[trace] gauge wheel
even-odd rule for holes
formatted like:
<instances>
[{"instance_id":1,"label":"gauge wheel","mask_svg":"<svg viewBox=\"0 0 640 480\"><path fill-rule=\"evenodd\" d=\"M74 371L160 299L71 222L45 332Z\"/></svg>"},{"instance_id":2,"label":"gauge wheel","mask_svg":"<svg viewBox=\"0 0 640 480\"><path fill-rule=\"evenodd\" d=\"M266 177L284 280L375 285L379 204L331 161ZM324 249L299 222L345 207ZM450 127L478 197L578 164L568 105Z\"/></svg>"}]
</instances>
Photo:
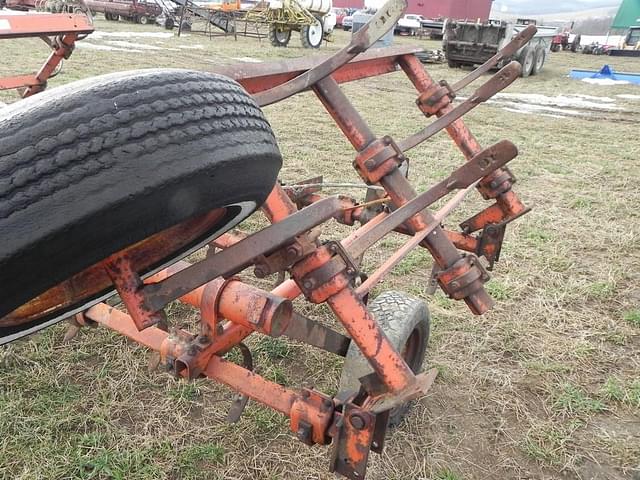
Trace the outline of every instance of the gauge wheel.
<instances>
[{"instance_id":1,"label":"gauge wheel","mask_svg":"<svg viewBox=\"0 0 640 480\"><path fill-rule=\"evenodd\" d=\"M137 19L138 23L144 25L148 24L149 20L149 18L145 15L140 15Z\"/></svg>"},{"instance_id":2,"label":"gauge wheel","mask_svg":"<svg viewBox=\"0 0 640 480\"><path fill-rule=\"evenodd\" d=\"M272 130L259 107L240 85L225 76L173 68L114 73L73 83L47 91L0 109L0 230L4 241L0 242L0 345L52 324L113 294L113 285L104 268L104 260L115 254L125 254L140 275L149 275L197 249L243 220L262 204L274 186L282 161Z\"/></svg>"},{"instance_id":3,"label":"gauge wheel","mask_svg":"<svg viewBox=\"0 0 640 480\"><path fill-rule=\"evenodd\" d=\"M276 47L286 47L290 41L291 35L291 30L281 25L271 24L269 30L269 39L272 45Z\"/></svg>"},{"instance_id":4,"label":"gauge wheel","mask_svg":"<svg viewBox=\"0 0 640 480\"><path fill-rule=\"evenodd\" d=\"M376 297L373 301L368 303L368 308L389 340L401 354L414 373L419 373L422 368L427 348L430 329L430 317L428 309L425 303L402 292L392 291L387 291ZM357 392L360 387L359 379L373 372L372 368L357 346L353 341L349 346L341 376L338 397L347 397L351 393ZM400 423L410 408L410 402L392 409L389 418L389 426L396 426Z\"/></svg>"},{"instance_id":5,"label":"gauge wheel","mask_svg":"<svg viewBox=\"0 0 640 480\"><path fill-rule=\"evenodd\" d=\"M305 48L312 48L316 49L320 47L324 36L323 29L323 24L320 19L316 18L316 23L302 27L300 32L302 45Z\"/></svg>"}]
</instances>

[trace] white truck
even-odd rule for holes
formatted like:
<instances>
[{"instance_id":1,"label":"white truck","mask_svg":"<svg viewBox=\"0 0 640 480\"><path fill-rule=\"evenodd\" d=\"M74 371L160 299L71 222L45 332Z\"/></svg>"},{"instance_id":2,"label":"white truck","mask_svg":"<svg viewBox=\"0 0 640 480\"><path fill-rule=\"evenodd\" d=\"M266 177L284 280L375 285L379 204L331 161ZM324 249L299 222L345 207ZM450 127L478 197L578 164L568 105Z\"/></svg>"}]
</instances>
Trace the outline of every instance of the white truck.
<instances>
[{"instance_id":1,"label":"white truck","mask_svg":"<svg viewBox=\"0 0 640 480\"><path fill-rule=\"evenodd\" d=\"M482 64L494 55L530 24L535 22L531 21L521 21L517 23L495 20L491 20L481 23L477 22L455 21L447 20L444 25L443 48L449 66L453 68L466 65L473 66ZM558 28L537 25L538 30L534 37L525 45L518 50L511 58L505 59L497 65L498 70L514 59L522 64L522 78L537 74L543 68L546 58L549 53L553 37L557 34Z\"/></svg>"}]
</instances>

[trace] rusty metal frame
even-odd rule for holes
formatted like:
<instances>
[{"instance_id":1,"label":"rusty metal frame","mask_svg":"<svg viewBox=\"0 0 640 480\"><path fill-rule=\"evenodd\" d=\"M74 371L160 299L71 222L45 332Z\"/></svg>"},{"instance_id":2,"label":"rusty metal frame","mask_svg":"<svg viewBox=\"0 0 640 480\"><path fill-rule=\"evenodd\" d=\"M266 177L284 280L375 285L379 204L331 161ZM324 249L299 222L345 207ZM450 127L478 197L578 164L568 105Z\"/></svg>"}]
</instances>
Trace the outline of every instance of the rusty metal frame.
<instances>
[{"instance_id":1,"label":"rusty metal frame","mask_svg":"<svg viewBox=\"0 0 640 480\"><path fill-rule=\"evenodd\" d=\"M159 353L164 364L178 376L189 378L204 376L225 384L241 394L230 417L236 420L249 397L288 416L292 432L305 444L334 444L331 469L351 479L363 479L370 450L381 453L389 410L427 392L435 378L435 370L415 375L380 327L366 305L367 294L414 248L425 247L434 258L434 279L451 298L463 300L474 314L484 314L494 304L482 285L489 279L480 259L469 251L484 257L492 265L498 258L506 224L527 211L511 188L515 180L505 165L517 155L517 148L506 140L484 150L459 117L512 82L520 69L510 63L477 90L471 101L455 107L451 104L456 89L434 81L414 55L415 49L396 48L369 52L342 66L323 59L231 68L223 71L238 80L264 105L304 90L312 90L355 149L354 167L372 191L383 189L384 197L361 205L354 199L322 196L316 188L304 189L293 202L289 191L278 183L261 208L272 225L251 235L226 233L211 244L221 250L192 265L181 261L143 281L125 252L112 256L103 264L127 308L127 314L102 302L92 306L73 322L74 332L83 324L100 323ZM276 337L284 335L342 356L353 341L374 369L374 374L361 378L361 390L334 398L312 389L293 390L271 382L252 371L252 363L246 347L242 347L245 366L226 361L222 356L254 332ZM377 137L340 88L339 83L402 70L418 91L417 107L426 115L438 118L407 141L396 142L389 137ZM403 171L404 151L444 128L468 161L426 192L416 193ZM382 238L394 231L409 235L408 241L366 278L360 273L357 258ZM162 308L175 299L200 308L201 320L198 332L168 329ZM493 204L462 224L461 231L444 230L442 222L474 188ZM294 311L292 300L302 295L313 304L327 304L348 335L344 335ZM259 277L277 271L288 271L291 277L268 292L246 284L233 276L253 265ZM317 228L332 219L350 225L361 225L340 242L320 243ZM432 212L427 207L450 194L454 194L438 211Z\"/></svg>"},{"instance_id":2,"label":"rusty metal frame","mask_svg":"<svg viewBox=\"0 0 640 480\"><path fill-rule=\"evenodd\" d=\"M94 28L90 17L82 14L39 14L5 15L0 14L0 39L10 39L36 37L40 38L49 46L52 51L38 71L33 74L0 77L0 90L17 89L20 93L21 97L25 98L45 89L49 78L54 76L62 61L69 58L75 47L76 41L93 32Z\"/></svg>"}]
</instances>

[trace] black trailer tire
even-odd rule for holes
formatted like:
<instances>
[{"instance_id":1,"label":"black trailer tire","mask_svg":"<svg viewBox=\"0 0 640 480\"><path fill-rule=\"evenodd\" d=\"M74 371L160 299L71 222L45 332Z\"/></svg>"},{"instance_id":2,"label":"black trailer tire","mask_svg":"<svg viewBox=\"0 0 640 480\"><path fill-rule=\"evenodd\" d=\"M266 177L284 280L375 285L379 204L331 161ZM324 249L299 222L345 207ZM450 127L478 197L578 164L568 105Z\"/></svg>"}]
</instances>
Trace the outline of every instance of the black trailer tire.
<instances>
[{"instance_id":1,"label":"black trailer tire","mask_svg":"<svg viewBox=\"0 0 640 480\"><path fill-rule=\"evenodd\" d=\"M369 309L384 332L395 348L401 352L414 373L419 373L422 368L428 344L430 328L430 317L427 305L422 301L412 297L402 292L388 291L381 294L368 304ZM339 395L360 390L360 378L373 372L372 368L357 346L352 341L347 353L340 380ZM402 420L410 408L410 402L392 410L389 419L389 426L397 426Z\"/></svg>"},{"instance_id":2,"label":"black trailer tire","mask_svg":"<svg viewBox=\"0 0 640 480\"><path fill-rule=\"evenodd\" d=\"M79 81L38 94L0 109L0 267L0 344L8 332L1 320L10 312L61 282L131 245L157 233L218 208L227 207L226 214L202 236L149 269L174 261L202 245L248 216L263 203L275 183L281 164L281 157L272 131L261 110L239 84L227 77L201 72L173 69L155 69L116 73Z\"/></svg>"},{"instance_id":3,"label":"black trailer tire","mask_svg":"<svg viewBox=\"0 0 640 480\"><path fill-rule=\"evenodd\" d=\"M546 51L543 46L539 46L535 49L534 58L534 63L531 71L531 75L537 75L542 69L544 65L546 58Z\"/></svg>"},{"instance_id":4,"label":"black trailer tire","mask_svg":"<svg viewBox=\"0 0 640 480\"><path fill-rule=\"evenodd\" d=\"M269 39L271 44L276 47L286 47L291 39L291 35L292 31L289 29L284 29L280 28L275 24L271 24L269 30Z\"/></svg>"},{"instance_id":5,"label":"black trailer tire","mask_svg":"<svg viewBox=\"0 0 640 480\"><path fill-rule=\"evenodd\" d=\"M448 58L447 63L450 69L451 68L459 68L460 66L461 65L457 62L453 60L449 60Z\"/></svg>"},{"instance_id":6,"label":"black trailer tire","mask_svg":"<svg viewBox=\"0 0 640 480\"><path fill-rule=\"evenodd\" d=\"M165 20L164 25L165 29L170 30L172 30L175 26L175 22L173 18L169 17L168 16Z\"/></svg>"},{"instance_id":7,"label":"black trailer tire","mask_svg":"<svg viewBox=\"0 0 640 480\"><path fill-rule=\"evenodd\" d=\"M521 77L525 78L529 76L532 72L535 61L535 57L534 50L530 46L526 46L522 51L520 55L518 60L522 67L521 73Z\"/></svg>"}]
</instances>

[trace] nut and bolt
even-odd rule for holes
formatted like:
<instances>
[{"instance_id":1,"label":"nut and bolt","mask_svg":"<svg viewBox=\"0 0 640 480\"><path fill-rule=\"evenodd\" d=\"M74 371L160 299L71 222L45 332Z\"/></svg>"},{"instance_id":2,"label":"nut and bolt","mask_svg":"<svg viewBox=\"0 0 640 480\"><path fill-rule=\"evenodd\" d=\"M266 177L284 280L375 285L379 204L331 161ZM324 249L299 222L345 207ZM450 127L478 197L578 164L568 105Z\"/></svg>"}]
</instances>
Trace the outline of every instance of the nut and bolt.
<instances>
[{"instance_id":1,"label":"nut and bolt","mask_svg":"<svg viewBox=\"0 0 640 480\"><path fill-rule=\"evenodd\" d=\"M366 424L366 420L360 414L356 413L352 413L349 418L351 424L353 428L357 430L361 430L365 428Z\"/></svg>"}]
</instances>

